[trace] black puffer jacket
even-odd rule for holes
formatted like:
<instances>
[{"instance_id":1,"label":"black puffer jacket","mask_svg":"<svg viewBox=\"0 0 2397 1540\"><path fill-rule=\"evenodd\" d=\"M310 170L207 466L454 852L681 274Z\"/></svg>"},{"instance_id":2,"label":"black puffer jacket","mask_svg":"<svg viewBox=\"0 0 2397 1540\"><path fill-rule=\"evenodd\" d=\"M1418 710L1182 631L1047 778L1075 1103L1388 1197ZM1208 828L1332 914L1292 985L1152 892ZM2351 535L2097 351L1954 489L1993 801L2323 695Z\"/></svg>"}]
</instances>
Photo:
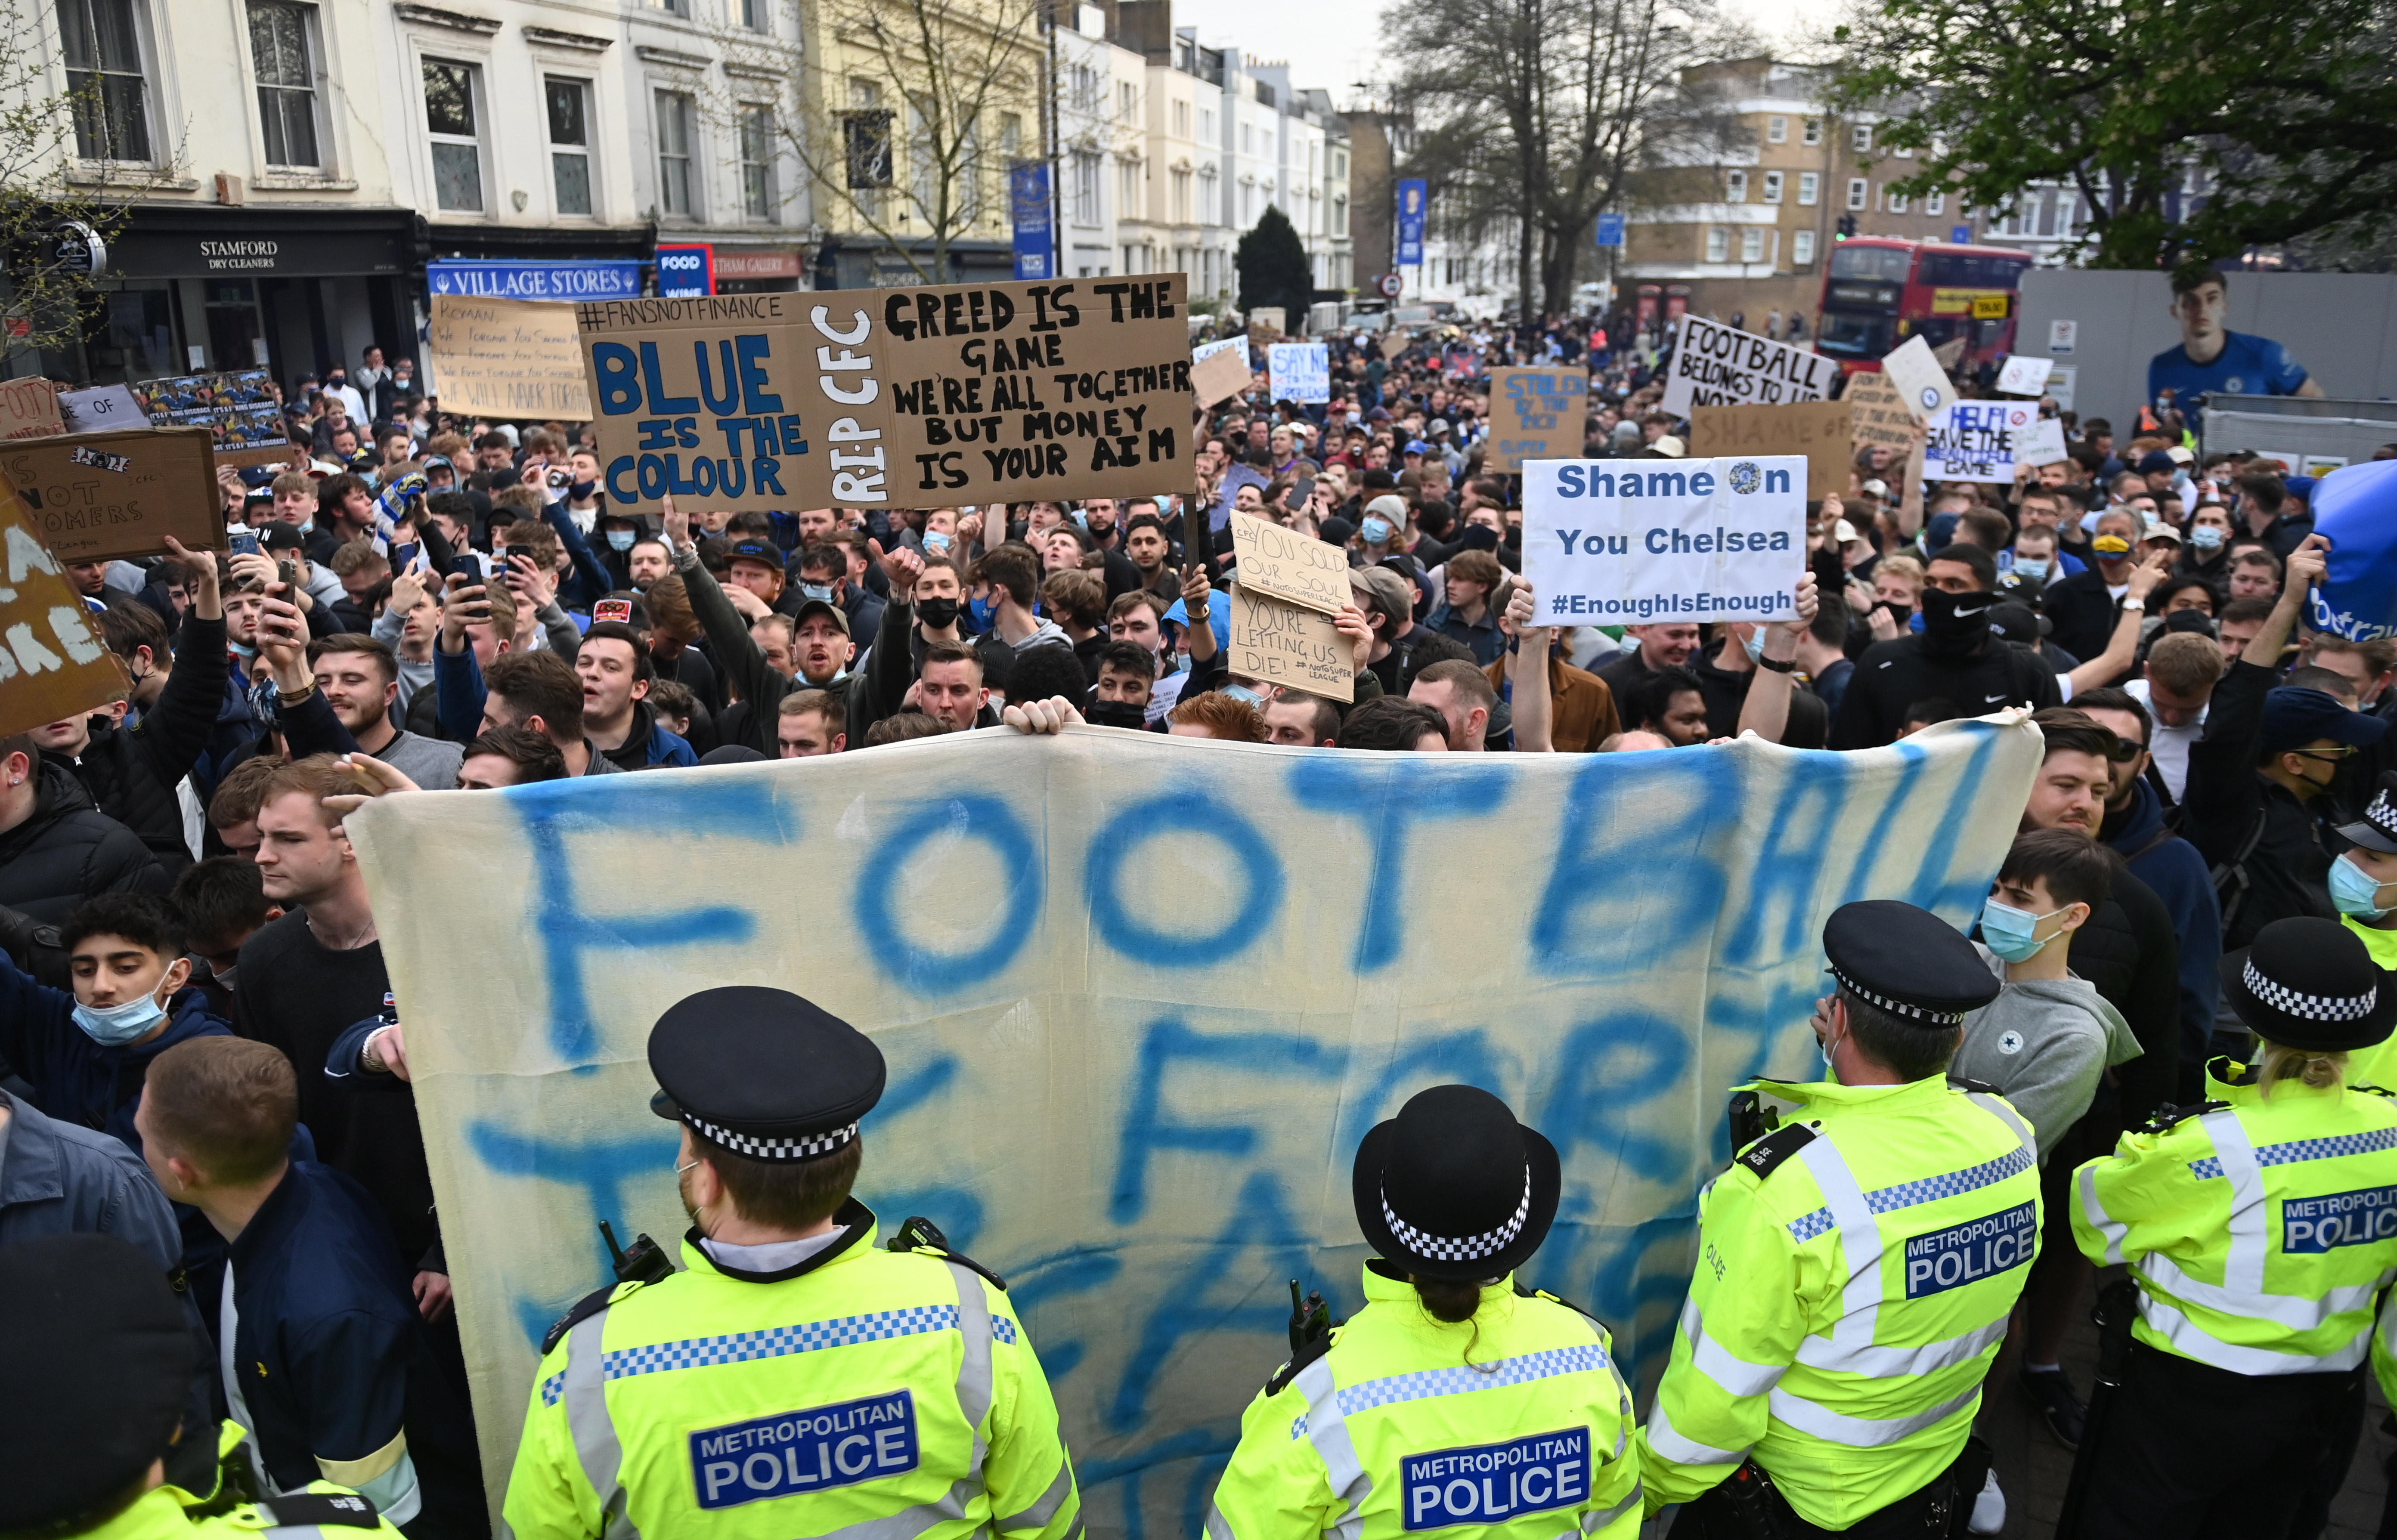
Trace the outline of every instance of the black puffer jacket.
<instances>
[{"instance_id":1,"label":"black puffer jacket","mask_svg":"<svg viewBox=\"0 0 2397 1540\"><path fill-rule=\"evenodd\" d=\"M169 880L191 864L177 786L193 770L214 730L229 671L224 621L187 620L178 658L155 704L130 729L98 722L82 756L64 764L78 777L100 811L134 831L157 859Z\"/></svg>"},{"instance_id":2,"label":"black puffer jacket","mask_svg":"<svg viewBox=\"0 0 2397 1540\"><path fill-rule=\"evenodd\" d=\"M34 810L21 824L0 835L0 904L18 909L41 924L60 924L84 897L106 891L141 891L164 895L170 883L148 849L131 830L99 811L80 782L61 765L45 761L38 770L38 796Z\"/></svg>"}]
</instances>

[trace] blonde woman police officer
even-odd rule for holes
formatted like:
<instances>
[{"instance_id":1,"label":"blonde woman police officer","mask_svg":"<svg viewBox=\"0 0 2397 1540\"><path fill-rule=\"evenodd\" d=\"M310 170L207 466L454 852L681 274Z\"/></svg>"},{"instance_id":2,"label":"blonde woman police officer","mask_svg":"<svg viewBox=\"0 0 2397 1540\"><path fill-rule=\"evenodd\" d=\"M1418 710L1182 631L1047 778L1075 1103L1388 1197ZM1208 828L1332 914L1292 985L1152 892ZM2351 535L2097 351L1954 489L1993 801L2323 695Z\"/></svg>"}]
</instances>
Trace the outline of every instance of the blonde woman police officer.
<instances>
[{"instance_id":1,"label":"blonde woman police officer","mask_svg":"<svg viewBox=\"0 0 2397 1540\"><path fill-rule=\"evenodd\" d=\"M1554 1540L1560 1533L1628 1540L1640 1527L1642 1507L1629 1395L1600 1322L1555 1298L1516 1285L1512 1275L1542 1244L1559 1204L1560 1165L1555 1147L1485 1091L1454 1084L1426 1090L1362 1140L1351 1183L1358 1224L1378 1255L1364 1267L1365 1308L1274 1375L1243 1416L1241 1439L1219 1484L1205 1526L1211 1540L1374 1540L1435 1530L1494 1540Z\"/></svg>"},{"instance_id":2,"label":"blonde woman police officer","mask_svg":"<svg viewBox=\"0 0 2397 1540\"><path fill-rule=\"evenodd\" d=\"M2128 1264L2139 1295L2130 1359L2104 1429L2080 1451L2089 1469L2082 1540L2140 1536L2259 1536L2287 1533L2324 1450L2351 1450L2360 1427L2377 1294L2397 1278L2397 1100L2345 1082L2347 1059L2385 1040L2397 1020L2397 990L2353 933L2329 918L2289 917L2263 927L2251 946L2221 959L2224 999L2260 1039L2255 1065L2217 1058L2207 1066L2209 1101L2162 1115L2075 1172L2072 1227L2081 1250L2100 1265Z\"/></svg>"}]
</instances>

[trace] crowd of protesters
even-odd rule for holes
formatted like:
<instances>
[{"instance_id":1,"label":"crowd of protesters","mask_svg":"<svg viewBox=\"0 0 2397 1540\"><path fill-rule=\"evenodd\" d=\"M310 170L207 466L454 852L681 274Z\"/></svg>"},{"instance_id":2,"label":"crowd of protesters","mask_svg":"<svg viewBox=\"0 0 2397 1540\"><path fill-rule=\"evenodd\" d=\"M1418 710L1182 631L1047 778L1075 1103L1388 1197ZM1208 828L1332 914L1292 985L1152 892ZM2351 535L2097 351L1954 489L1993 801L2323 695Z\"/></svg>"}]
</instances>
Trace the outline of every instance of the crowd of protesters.
<instances>
[{"instance_id":1,"label":"crowd of protesters","mask_svg":"<svg viewBox=\"0 0 2397 1540\"><path fill-rule=\"evenodd\" d=\"M2051 1187L2153 1108L2200 1096L2207 1057L2241 1041L2216 987L2216 959L2281 917L2346 916L2383 967L2397 965L2397 859L2346 838L2396 764L2397 646L2310 632L2303 600L2325 562L2307 512L2311 485L2231 445L2197 449L2178 422L2067 419L2070 454L2002 485L1924 483L1919 454L1859 452L1846 494L1812 503L1797 623L1536 628L1522 571L1520 480L1486 466L1485 372L1493 362L1584 362L1590 370L1589 456L1683 457L1687 425L1663 413L1654 349L1610 348L1602 328L1562 324L1332 340L1329 404L1272 403L1258 387L1201 414L1194 482L1141 497L987 506L745 512L611 504L585 428L447 417L401 358L297 382L288 465L221 476L232 550L70 569L133 687L122 704L0 740L0 1242L49 1229L114 1229L188 1279L191 1315L220 1353L196 1358L193 1397L249 1427L264 1480L285 1487L339 1468L417 1534L479 1533L483 1520L449 1284L377 919L341 819L364 797L853 752L978 728L1095 726L1327 751L1664 753L1753 734L1795 748L1868 750L1946 720L2029 706L2046 747L2028 804L1970 810L2019 831L1997 889L2005 911L2069 921L2050 935L1984 919L1983 956L2006 986L1959 1057L2033 1118ZM1253 514L1349 552L1352 703L1268 685L1227 670L1232 545L1221 507ZM2082 1405L2058 1358L2088 1270L2067 1236L2043 1254L2017 1323L2021 1386L2067 1444L2079 1441ZM178 1046L215 1037L244 1046L167 1060Z\"/></svg>"}]
</instances>

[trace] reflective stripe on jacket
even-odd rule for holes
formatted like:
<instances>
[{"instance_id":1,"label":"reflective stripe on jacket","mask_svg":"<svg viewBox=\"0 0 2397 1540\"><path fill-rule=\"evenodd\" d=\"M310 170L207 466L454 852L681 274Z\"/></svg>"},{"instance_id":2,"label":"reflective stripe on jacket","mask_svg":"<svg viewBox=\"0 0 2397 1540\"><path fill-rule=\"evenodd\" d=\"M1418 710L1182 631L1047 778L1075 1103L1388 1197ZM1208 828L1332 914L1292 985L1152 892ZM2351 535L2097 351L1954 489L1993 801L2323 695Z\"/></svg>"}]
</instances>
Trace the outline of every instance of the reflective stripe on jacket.
<instances>
[{"instance_id":1,"label":"reflective stripe on jacket","mask_svg":"<svg viewBox=\"0 0 2397 1540\"><path fill-rule=\"evenodd\" d=\"M1761 1174L1738 1162L1702 1193L1698 1264L1667 1368L1640 1441L1650 1510L1697 1497L1752 1454L1803 1520L1841 1530L1934 1480L1960 1453L2011 1311L2037 1252L2041 1212L2034 1132L2001 1097L1954 1091L1936 1078L1893 1086L1759 1083L1777 1096L1804 1104L1795 1118L1816 1135ZM1798 1142L1788 1126L1771 1140Z\"/></svg>"},{"instance_id":2,"label":"reflective stripe on jacket","mask_svg":"<svg viewBox=\"0 0 2397 1540\"><path fill-rule=\"evenodd\" d=\"M2087 1161L2075 1172L2071 1223L2080 1250L2100 1265L2128 1263L2141 1292L2137 1340L2233 1373L2260 1375L2346 1371L2362 1362L2369 1349L2375 1294L2397 1275L2397 1104L2385 1094L2283 1079L2263 1096L2250 1068L2218 1058L2208 1065L2207 1096L2229 1105L2123 1135L2113 1155Z\"/></svg>"}]
</instances>

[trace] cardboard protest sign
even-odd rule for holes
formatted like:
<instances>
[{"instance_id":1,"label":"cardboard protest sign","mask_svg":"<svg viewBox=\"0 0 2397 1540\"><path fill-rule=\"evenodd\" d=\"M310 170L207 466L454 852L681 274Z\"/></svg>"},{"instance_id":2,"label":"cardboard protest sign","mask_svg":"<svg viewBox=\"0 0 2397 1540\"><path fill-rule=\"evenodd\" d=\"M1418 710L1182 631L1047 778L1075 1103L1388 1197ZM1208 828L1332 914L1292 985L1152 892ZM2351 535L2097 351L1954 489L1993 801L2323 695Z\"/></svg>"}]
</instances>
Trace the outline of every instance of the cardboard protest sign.
<instances>
[{"instance_id":1,"label":"cardboard protest sign","mask_svg":"<svg viewBox=\"0 0 2397 1540\"><path fill-rule=\"evenodd\" d=\"M434 294L427 336L430 366L440 385L439 401L444 411L521 419L589 420L593 415L573 306L558 302Z\"/></svg>"},{"instance_id":2,"label":"cardboard protest sign","mask_svg":"<svg viewBox=\"0 0 2397 1540\"><path fill-rule=\"evenodd\" d=\"M1576 458L1585 450L1587 421L1587 374L1581 368L1542 368L1495 367L1490 372L1486 471L1518 473L1529 460Z\"/></svg>"},{"instance_id":3,"label":"cardboard protest sign","mask_svg":"<svg viewBox=\"0 0 2397 1540\"><path fill-rule=\"evenodd\" d=\"M1191 374L1193 390L1202 403L1212 406L1247 389L1252 378L1252 372L1245 361L1244 353L1220 348L1201 355L1195 355Z\"/></svg>"},{"instance_id":4,"label":"cardboard protest sign","mask_svg":"<svg viewBox=\"0 0 2397 1540\"><path fill-rule=\"evenodd\" d=\"M1264 683L1288 686L1313 695L1346 703L1354 699L1353 649L1330 621L1318 610L1251 590L1241 582L1231 588L1230 646L1225 664L1230 673Z\"/></svg>"},{"instance_id":5,"label":"cardboard protest sign","mask_svg":"<svg viewBox=\"0 0 2397 1540\"><path fill-rule=\"evenodd\" d=\"M2017 354L2008 355L1995 383L1997 390L2002 394L2029 396L2042 395L2055 365L2045 356Z\"/></svg>"},{"instance_id":6,"label":"cardboard protest sign","mask_svg":"<svg viewBox=\"0 0 2397 1540\"><path fill-rule=\"evenodd\" d=\"M1879 446L1899 452L1910 451L1916 422L1895 385L1880 371L1851 373L1840 400L1850 407L1852 440L1857 450Z\"/></svg>"},{"instance_id":7,"label":"cardboard protest sign","mask_svg":"<svg viewBox=\"0 0 2397 1540\"><path fill-rule=\"evenodd\" d=\"M57 398L67 432L75 433L115 430L139 426L152 420L150 411L125 384L114 384L62 393Z\"/></svg>"},{"instance_id":8,"label":"cardboard protest sign","mask_svg":"<svg viewBox=\"0 0 2397 1540\"><path fill-rule=\"evenodd\" d=\"M1271 399L1308 404L1330 401L1328 349L1325 343L1290 342L1272 344L1267 351Z\"/></svg>"},{"instance_id":9,"label":"cardboard protest sign","mask_svg":"<svg viewBox=\"0 0 2397 1540\"><path fill-rule=\"evenodd\" d=\"M1524 475L1523 574L1540 597L1539 623L1617 624L1660 621L1784 621L1795 617L1794 588L1806 564L1805 499L1807 462L1796 456L1667 461L1534 461Z\"/></svg>"},{"instance_id":10,"label":"cardboard protest sign","mask_svg":"<svg viewBox=\"0 0 2397 1540\"><path fill-rule=\"evenodd\" d=\"M1237 336L1198 343L1192 347L1192 358L1195 365L1221 352L1236 352L1244 367L1253 370L1248 337Z\"/></svg>"},{"instance_id":11,"label":"cardboard protest sign","mask_svg":"<svg viewBox=\"0 0 2397 1540\"><path fill-rule=\"evenodd\" d=\"M1952 373L1962 363L1966 340L1959 335L1931 349L1933 356L1942 369ZM1981 300L1977 297L1972 302L1975 315L1981 315Z\"/></svg>"},{"instance_id":12,"label":"cardboard protest sign","mask_svg":"<svg viewBox=\"0 0 2397 1540\"><path fill-rule=\"evenodd\" d=\"M0 382L0 440L56 435L66 432L56 387L51 382L39 376Z\"/></svg>"},{"instance_id":13,"label":"cardboard protest sign","mask_svg":"<svg viewBox=\"0 0 2397 1540\"><path fill-rule=\"evenodd\" d=\"M869 500L829 496L828 445L812 443L805 412L813 405L799 328L800 294L769 293L740 296L585 301L573 312L584 359L603 484L611 501L625 509L652 509L670 492L690 509L796 509ZM872 368L870 356L822 376L831 389L856 381L866 402L879 398L879 382L852 372Z\"/></svg>"},{"instance_id":14,"label":"cardboard protest sign","mask_svg":"<svg viewBox=\"0 0 2397 1540\"><path fill-rule=\"evenodd\" d=\"M2015 444L2015 462L2035 467L2061 462L2069 457L2061 420L2049 418L2035 421Z\"/></svg>"},{"instance_id":15,"label":"cardboard protest sign","mask_svg":"<svg viewBox=\"0 0 2397 1540\"><path fill-rule=\"evenodd\" d=\"M33 512L5 467L0 467L0 738L100 708L125 695L130 686L124 665L105 646L87 605L63 573L62 564L36 535Z\"/></svg>"},{"instance_id":16,"label":"cardboard protest sign","mask_svg":"<svg viewBox=\"0 0 2397 1540\"><path fill-rule=\"evenodd\" d=\"M1957 398L1946 371L1919 333L1882 358L1882 369L1911 414L1925 421Z\"/></svg>"},{"instance_id":17,"label":"cardboard protest sign","mask_svg":"<svg viewBox=\"0 0 2397 1540\"><path fill-rule=\"evenodd\" d=\"M2017 436L2028 433L2038 420L2036 404L2020 400L1996 401L1959 401L1929 418L1924 473L1928 478L2011 485L2015 477Z\"/></svg>"},{"instance_id":18,"label":"cardboard protest sign","mask_svg":"<svg viewBox=\"0 0 2397 1540\"><path fill-rule=\"evenodd\" d=\"M164 554L169 534L192 550L222 550L227 542L222 491L217 483L208 430L193 427L131 430L17 441L0 446L0 467L29 510L28 526L61 563L76 563Z\"/></svg>"},{"instance_id":19,"label":"cardboard protest sign","mask_svg":"<svg viewBox=\"0 0 2397 1540\"><path fill-rule=\"evenodd\" d=\"M647 1036L668 1007L715 984L792 988L871 1036L889 1064L856 1195L886 1221L920 1213L1003 1277L1049 1378L1092 1536L1188 1534L1260 1384L1287 1355L1285 1279L1322 1289L1337 1319L1363 1305L1349 1172L1359 1139L1427 1084L1484 1085L1559 1148L1564 1190L1533 1276L1604 1319L1631 1384L1652 1383L1671 1350L1694 1265L1698 1192L1723 1170L1721 1090L1753 1076L1818 1077L1806 1004L1821 993L1822 924L1848 898L1904 899L1968 927L2014 836L2013 820L1959 815L2025 797L2042 756L2038 729L2014 717L1940 723L1896 746L1832 756L1749 742L1650 755L1332 754L1089 729L947 735L853 755L376 799L348 816L408 1045L490 1493L505 1486L548 1325L612 1276L596 1222L669 1240L688 1228L673 1170L678 1126L650 1116ZM1425 927L1391 898L1463 873L1473 895ZM789 902L794 872L817 902Z\"/></svg>"},{"instance_id":20,"label":"cardboard protest sign","mask_svg":"<svg viewBox=\"0 0 2397 1540\"><path fill-rule=\"evenodd\" d=\"M1284 307L1260 306L1247 312L1247 321L1252 336L1259 328L1277 335L1287 334L1287 313Z\"/></svg>"},{"instance_id":21,"label":"cardboard protest sign","mask_svg":"<svg viewBox=\"0 0 2397 1540\"><path fill-rule=\"evenodd\" d=\"M1353 602L1346 549L1251 515L1235 512L1230 515L1239 584L1331 616Z\"/></svg>"},{"instance_id":22,"label":"cardboard protest sign","mask_svg":"<svg viewBox=\"0 0 2397 1540\"><path fill-rule=\"evenodd\" d=\"M1684 314L1668 369L1661 409L1686 418L1694 405L1722 405L1756 401L1773 404L1827 398L1840 371L1837 362L1828 356Z\"/></svg>"},{"instance_id":23,"label":"cardboard protest sign","mask_svg":"<svg viewBox=\"0 0 2397 1540\"><path fill-rule=\"evenodd\" d=\"M1844 401L1694 408L1691 415L1692 432L1688 448L1693 456L1714 457L1779 455L1802 455L1808 462L1807 497L1846 496L1855 450L1851 423L1852 406Z\"/></svg>"}]
</instances>

